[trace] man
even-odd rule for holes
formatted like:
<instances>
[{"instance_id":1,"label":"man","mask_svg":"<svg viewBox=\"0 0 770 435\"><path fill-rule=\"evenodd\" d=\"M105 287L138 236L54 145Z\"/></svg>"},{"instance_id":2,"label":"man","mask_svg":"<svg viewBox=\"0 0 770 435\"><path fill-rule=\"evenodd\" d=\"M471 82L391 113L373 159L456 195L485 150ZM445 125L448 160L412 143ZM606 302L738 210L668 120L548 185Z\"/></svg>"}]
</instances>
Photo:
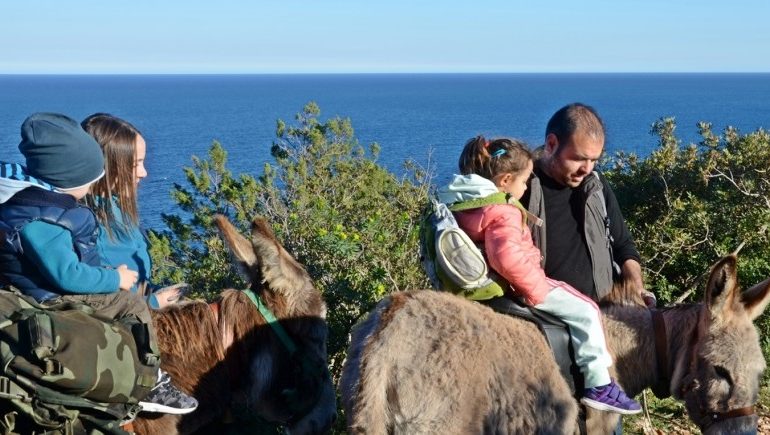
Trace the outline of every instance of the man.
<instances>
[{"instance_id":1,"label":"man","mask_svg":"<svg viewBox=\"0 0 770 435\"><path fill-rule=\"evenodd\" d=\"M603 151L605 139L604 124L594 108L580 103L573 103L559 109L547 123L544 148L537 158L527 194L521 201L531 212L543 220L543 225L532 230L533 240L542 253L541 263L548 277L566 282L597 301L611 292L614 276L619 275L627 284L638 290L645 303L652 308L655 304L655 295L644 290L639 255L620 210L616 197L604 178L594 168ZM621 420L613 434L622 434Z\"/></svg>"},{"instance_id":2,"label":"man","mask_svg":"<svg viewBox=\"0 0 770 435\"><path fill-rule=\"evenodd\" d=\"M639 255L623 218L614 194L604 178L593 170L603 151L605 138L604 125L593 107L574 102L558 110L548 122L544 147L536 161L534 172L526 197L522 201L532 213L543 219L544 225L533 230L533 237L543 256L542 263L548 277L566 282L598 301L612 289L613 276L618 276L640 292L647 305L654 305L654 296L644 290Z\"/></svg>"}]
</instances>

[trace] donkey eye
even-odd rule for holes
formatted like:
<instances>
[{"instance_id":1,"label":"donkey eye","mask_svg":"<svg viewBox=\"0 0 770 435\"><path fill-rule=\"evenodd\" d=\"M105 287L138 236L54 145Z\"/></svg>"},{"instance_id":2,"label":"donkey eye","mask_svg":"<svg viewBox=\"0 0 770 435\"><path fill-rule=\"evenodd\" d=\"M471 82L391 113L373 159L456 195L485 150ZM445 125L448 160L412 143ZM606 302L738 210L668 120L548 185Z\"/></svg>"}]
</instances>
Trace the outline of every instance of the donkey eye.
<instances>
[{"instance_id":1,"label":"donkey eye","mask_svg":"<svg viewBox=\"0 0 770 435\"><path fill-rule=\"evenodd\" d=\"M723 367L719 366L714 366L714 370L717 376L724 379L727 382L732 386L733 382L730 374L728 370Z\"/></svg>"}]
</instances>

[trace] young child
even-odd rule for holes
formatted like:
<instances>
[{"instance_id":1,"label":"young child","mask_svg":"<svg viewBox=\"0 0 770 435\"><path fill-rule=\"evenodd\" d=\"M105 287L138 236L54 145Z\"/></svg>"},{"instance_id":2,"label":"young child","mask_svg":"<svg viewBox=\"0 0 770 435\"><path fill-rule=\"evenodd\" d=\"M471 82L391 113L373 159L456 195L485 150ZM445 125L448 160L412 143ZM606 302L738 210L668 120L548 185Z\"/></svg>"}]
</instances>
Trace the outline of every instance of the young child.
<instances>
[{"instance_id":1,"label":"young child","mask_svg":"<svg viewBox=\"0 0 770 435\"><path fill-rule=\"evenodd\" d=\"M94 212L101 229L97 245L102 264L117 266L124 263L138 272L138 283L131 288L132 292L147 296L147 302L153 308L162 308L178 300L181 296L180 288L184 285L180 284L167 287L159 287L151 283L151 272L152 266L145 237L139 226L137 199L137 185L147 174L144 164L146 153L146 143L139 130L130 123L122 119L106 113L96 113L86 118L81 125L101 146L105 162L105 176L94 183L85 201Z\"/></svg>"},{"instance_id":2,"label":"young child","mask_svg":"<svg viewBox=\"0 0 770 435\"><path fill-rule=\"evenodd\" d=\"M152 331L152 322L148 307L141 297L127 291L136 282L137 273L123 264L114 269L101 266L97 248L98 228L92 210L77 203L88 193L91 185L104 175L104 162L100 146L75 121L63 115L50 113L37 113L27 118L22 125L19 149L26 159L26 168L16 164L0 164L0 228L5 235L0 242L0 272L5 283L44 304L70 300L86 303L94 308L98 314L111 318L135 317ZM141 404L144 411L183 414L191 412L197 407L197 401L173 387L166 372L159 372L158 382Z\"/></svg>"},{"instance_id":3,"label":"young child","mask_svg":"<svg viewBox=\"0 0 770 435\"><path fill-rule=\"evenodd\" d=\"M559 317L568 325L573 344L576 362L584 375L585 387L581 403L592 408L624 414L634 414L641 411L640 405L626 394L611 378L608 369L613 361L607 349L598 306L589 298L565 283L548 278L540 264L540 251L535 247L525 220L525 209L518 201L525 192L533 167L532 154L523 143L508 139L497 139L490 142L480 136L467 142L460 157L459 168L462 175L455 175L453 181L439 192L439 199L446 204L481 198L501 191L510 195L509 204L498 204L454 213L459 225L475 242L483 242L490 266L510 283L516 295L535 308Z\"/></svg>"}]
</instances>

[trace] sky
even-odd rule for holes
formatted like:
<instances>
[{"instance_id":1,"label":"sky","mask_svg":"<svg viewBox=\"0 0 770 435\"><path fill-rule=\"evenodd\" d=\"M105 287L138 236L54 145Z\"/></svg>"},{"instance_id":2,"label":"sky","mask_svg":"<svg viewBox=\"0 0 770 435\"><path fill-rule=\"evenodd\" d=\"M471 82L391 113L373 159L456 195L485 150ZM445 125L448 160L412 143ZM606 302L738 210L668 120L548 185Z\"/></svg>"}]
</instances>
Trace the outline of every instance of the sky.
<instances>
[{"instance_id":1,"label":"sky","mask_svg":"<svg viewBox=\"0 0 770 435\"><path fill-rule=\"evenodd\" d=\"M286 73L565 72L770 72L770 1L764 0L565 0L539 1L505 0L444 1L394 0L375 2L357 0L0 0L0 74L69 74Z\"/></svg>"}]
</instances>

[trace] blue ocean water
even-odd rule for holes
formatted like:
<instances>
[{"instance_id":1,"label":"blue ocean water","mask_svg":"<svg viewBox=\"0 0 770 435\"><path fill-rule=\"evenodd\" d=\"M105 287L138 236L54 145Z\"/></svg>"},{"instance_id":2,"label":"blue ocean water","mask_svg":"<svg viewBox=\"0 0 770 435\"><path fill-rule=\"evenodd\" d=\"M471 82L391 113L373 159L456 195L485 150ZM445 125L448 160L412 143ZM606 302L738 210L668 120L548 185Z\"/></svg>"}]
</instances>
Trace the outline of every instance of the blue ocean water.
<instances>
[{"instance_id":1,"label":"blue ocean water","mask_svg":"<svg viewBox=\"0 0 770 435\"><path fill-rule=\"evenodd\" d=\"M534 146L542 144L545 125L551 114L566 103L580 101L596 107L607 125L607 152L622 150L645 155L656 145L656 138L649 134L651 124L660 117L676 117L679 137L686 143L698 140L696 125L698 121L711 121L718 132L730 124L743 132L770 126L770 74L370 74L360 75L90 76L26 76L0 75L0 160L24 161L18 151L19 127L26 115L40 111L57 111L80 120L93 112L109 112L129 120L142 130L148 144L147 168L150 176L140 185L141 216L146 227L163 229L159 213L175 211L169 192L174 182L184 183L182 167L191 165L191 155L204 156L214 139L223 143L229 153L231 171L259 174L269 154L278 117L289 122L308 100L318 102L324 119L337 115L351 118L360 143L378 142L382 149L380 161L394 172L399 172L406 158L435 167L437 183L451 176L464 141L476 135L519 137Z\"/></svg>"}]
</instances>

